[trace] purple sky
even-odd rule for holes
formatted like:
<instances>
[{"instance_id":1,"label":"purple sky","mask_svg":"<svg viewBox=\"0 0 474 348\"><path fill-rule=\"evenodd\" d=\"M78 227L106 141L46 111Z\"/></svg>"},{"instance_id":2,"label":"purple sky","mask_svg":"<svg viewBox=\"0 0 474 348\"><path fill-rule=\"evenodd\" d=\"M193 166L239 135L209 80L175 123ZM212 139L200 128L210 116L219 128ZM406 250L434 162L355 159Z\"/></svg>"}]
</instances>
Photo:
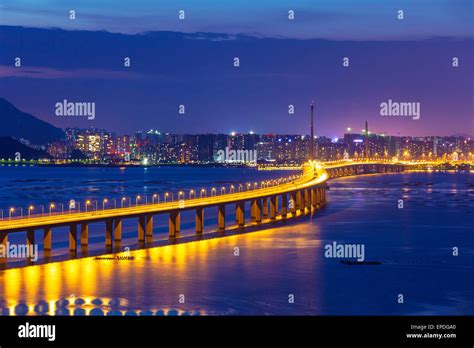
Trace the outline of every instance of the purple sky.
<instances>
[{"instance_id":1,"label":"purple sky","mask_svg":"<svg viewBox=\"0 0 474 348\"><path fill-rule=\"evenodd\" d=\"M312 3L308 1L278 1L254 6L250 1L237 5L219 5L214 1L205 1L198 7L192 2L183 2L189 21L184 23L169 19L179 8L167 1L159 2L140 1L145 6L132 8L125 4L109 7L88 2L77 8L81 20L71 23L64 15L71 6L63 1L34 2L21 0L7 1L3 5L2 24L38 27L62 27L68 31L0 26L0 95L20 108L58 126L102 127L122 134L151 128L163 131L188 133L211 132L307 133L309 102L316 100L316 133L333 137L341 135L348 126L358 132L366 119L372 130L391 134L426 135L474 134L473 73L472 2L435 0L431 2L391 1L374 4L364 0L356 6L349 1ZM78 117L58 117L54 115L54 104L64 100L96 103L96 117L93 121ZM402 102L420 102L422 115L418 121L407 117L380 117L380 103L389 99ZM286 15L288 8L295 8L298 21L289 27ZM404 23L394 19L397 8L403 8L407 17ZM125 56L132 57L132 67L124 68L122 62ZM22 57L22 68L13 67L15 57ZM350 67L342 67L342 57L350 57ZM295 104L295 115L288 115L288 104ZM183 32L164 32L138 33L147 30L170 30ZM233 67L233 57L240 57L241 67ZM186 115L177 113L180 103L186 106ZM459 67L452 68L452 57L459 57ZM162 21L152 20L151 15L162 16ZM98 32L90 30L109 30L117 33ZM214 33L194 33L207 30Z\"/></svg>"}]
</instances>

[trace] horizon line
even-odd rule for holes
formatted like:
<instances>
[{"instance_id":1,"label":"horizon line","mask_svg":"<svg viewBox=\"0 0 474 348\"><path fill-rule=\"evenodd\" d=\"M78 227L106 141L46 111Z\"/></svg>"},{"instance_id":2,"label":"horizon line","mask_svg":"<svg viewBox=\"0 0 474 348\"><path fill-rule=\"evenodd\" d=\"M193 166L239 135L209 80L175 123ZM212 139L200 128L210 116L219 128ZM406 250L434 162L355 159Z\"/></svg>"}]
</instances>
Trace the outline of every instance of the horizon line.
<instances>
[{"instance_id":1,"label":"horizon line","mask_svg":"<svg viewBox=\"0 0 474 348\"><path fill-rule=\"evenodd\" d=\"M12 25L0 24L0 28L15 28L51 31L80 32L99 33L115 35L134 36L144 36L157 33L163 33L187 35L204 35L226 37L230 38L224 41L232 41L237 38L260 39L283 40L310 41L326 41L349 42L411 42L437 40L474 40L474 34L471 36L458 36L424 35L412 35L408 37L389 36L381 38L363 38L359 39L351 38L336 38L314 37L297 37L278 35L268 35L256 32L250 33L241 32L237 33L233 33L205 31L184 31L162 30L152 30L132 32L113 31L104 29L99 30L81 29L76 29L44 26L40 27L36 27L20 25ZM213 41L211 37L209 41Z\"/></svg>"}]
</instances>

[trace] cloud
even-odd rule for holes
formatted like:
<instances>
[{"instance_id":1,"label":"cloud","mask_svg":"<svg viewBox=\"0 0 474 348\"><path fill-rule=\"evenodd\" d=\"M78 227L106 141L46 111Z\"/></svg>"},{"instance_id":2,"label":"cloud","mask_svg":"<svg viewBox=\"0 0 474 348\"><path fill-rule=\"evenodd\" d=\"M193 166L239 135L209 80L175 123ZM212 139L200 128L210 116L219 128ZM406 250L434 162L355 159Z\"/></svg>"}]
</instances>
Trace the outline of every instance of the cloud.
<instances>
[{"instance_id":1,"label":"cloud","mask_svg":"<svg viewBox=\"0 0 474 348\"><path fill-rule=\"evenodd\" d=\"M133 72L123 71L118 71L98 69L83 69L63 70L44 67L24 67L18 68L4 65L0 65L0 78L16 77L21 78L46 79L67 79L71 78L94 79L140 79L144 77L144 75Z\"/></svg>"}]
</instances>

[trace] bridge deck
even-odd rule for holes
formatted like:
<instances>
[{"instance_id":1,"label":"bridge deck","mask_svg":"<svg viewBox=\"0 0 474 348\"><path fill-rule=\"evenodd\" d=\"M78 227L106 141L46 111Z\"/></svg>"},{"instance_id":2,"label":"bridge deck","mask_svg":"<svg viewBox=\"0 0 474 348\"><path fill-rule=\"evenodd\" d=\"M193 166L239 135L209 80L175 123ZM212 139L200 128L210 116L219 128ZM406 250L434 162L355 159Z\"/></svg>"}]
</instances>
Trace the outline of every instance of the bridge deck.
<instances>
[{"instance_id":1,"label":"bridge deck","mask_svg":"<svg viewBox=\"0 0 474 348\"><path fill-rule=\"evenodd\" d=\"M0 232L15 232L41 228L62 226L99 221L106 221L111 219L130 218L149 214L153 215L158 214L237 203L249 200L275 196L313 187L324 183L331 178L330 173L345 168L364 165L385 165L405 166L413 164L420 165L420 162L413 163L407 162L394 162L383 160L356 161L343 161L328 163L321 165L315 162L309 162L303 165L303 176L291 182L269 187L245 191L184 200L184 202L177 201L139 205L121 208L115 208L83 212L60 213L20 218L4 218L0 223Z\"/></svg>"},{"instance_id":2,"label":"bridge deck","mask_svg":"<svg viewBox=\"0 0 474 348\"><path fill-rule=\"evenodd\" d=\"M130 218L145 214L159 214L177 210L181 211L195 209L201 207L208 207L236 203L243 201L283 194L311 187L325 182L328 178L327 173L323 170L314 175L308 176L303 176L293 182L265 188L200 198L188 199L184 200L184 205L177 201L172 202L133 206L129 207L108 209L86 212L80 212L57 214L19 219L4 220L0 222L0 231L11 232L48 227L55 227L69 225L76 223L100 221L117 218Z\"/></svg>"}]
</instances>

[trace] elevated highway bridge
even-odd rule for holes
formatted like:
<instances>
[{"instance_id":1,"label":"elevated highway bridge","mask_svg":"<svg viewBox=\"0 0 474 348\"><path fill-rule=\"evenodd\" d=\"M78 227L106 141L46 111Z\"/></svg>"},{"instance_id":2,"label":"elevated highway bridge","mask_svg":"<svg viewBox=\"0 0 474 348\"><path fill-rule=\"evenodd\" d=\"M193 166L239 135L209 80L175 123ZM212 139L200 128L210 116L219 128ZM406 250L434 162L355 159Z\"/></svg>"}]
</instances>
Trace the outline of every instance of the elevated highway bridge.
<instances>
[{"instance_id":1,"label":"elevated highway bridge","mask_svg":"<svg viewBox=\"0 0 474 348\"><path fill-rule=\"evenodd\" d=\"M85 203L83 211L68 211L63 213L29 214L25 216L4 216L0 221L0 243L7 245L10 233L26 232L26 245L35 244L35 231L41 230L45 255L51 252L52 244L52 229L67 226L69 233L69 252L76 253L79 242L82 247L87 247L89 242L89 224L100 222L104 223L105 244L106 248L111 248L113 243L122 241L122 220L127 219L137 219L137 238L139 243L153 242L153 217L161 215L168 215L169 238L179 237L181 212L190 210L195 211L195 232L200 235L204 230L204 214L206 209L218 209L218 230L225 230L228 222L226 215L226 206L235 206L235 223L239 228L251 224L260 224L281 219L287 219L314 212L326 204L327 181L339 177L368 174L401 172L411 168L429 165L432 162L395 162L376 160L366 161L345 161L321 163L311 161L303 165L301 175L288 177L260 184L231 186L230 190L201 191L199 197L193 189L186 198L184 192L179 192L177 200L156 202L124 206L117 208L88 210L88 202ZM246 209L246 203L250 203L249 209Z\"/></svg>"}]
</instances>

